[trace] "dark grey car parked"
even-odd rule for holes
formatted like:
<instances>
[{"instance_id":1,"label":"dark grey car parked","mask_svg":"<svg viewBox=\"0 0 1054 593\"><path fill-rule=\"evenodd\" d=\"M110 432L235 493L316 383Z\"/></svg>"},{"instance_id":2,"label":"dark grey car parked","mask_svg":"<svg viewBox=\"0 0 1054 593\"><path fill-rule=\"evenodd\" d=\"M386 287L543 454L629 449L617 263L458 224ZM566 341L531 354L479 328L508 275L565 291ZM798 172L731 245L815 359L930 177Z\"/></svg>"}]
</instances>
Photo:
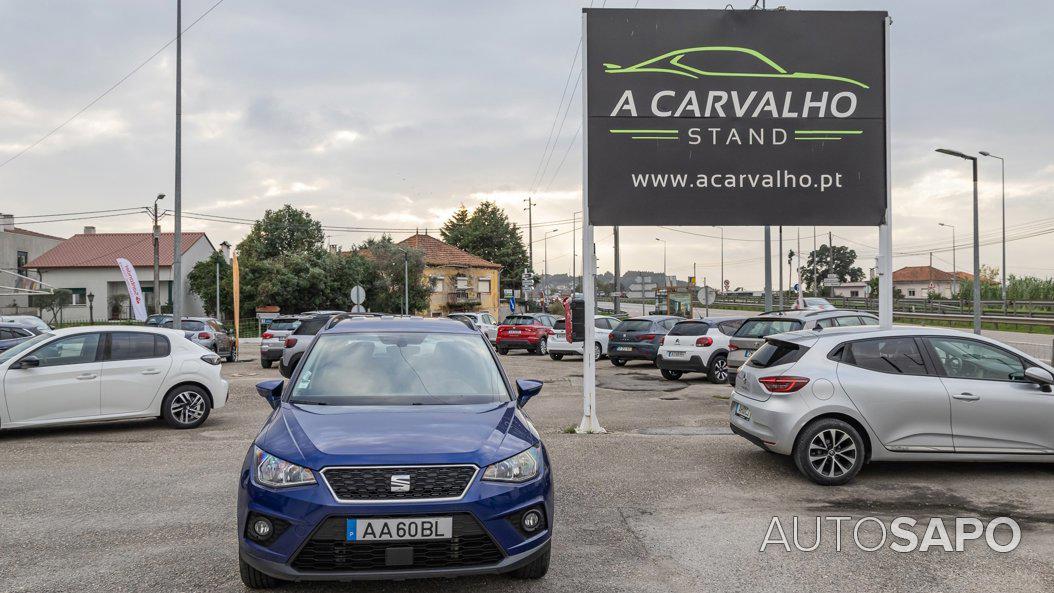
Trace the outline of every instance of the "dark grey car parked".
<instances>
[{"instance_id":1,"label":"dark grey car parked","mask_svg":"<svg viewBox=\"0 0 1054 593\"><path fill-rule=\"evenodd\" d=\"M615 366L624 366L628 360L645 360L654 363L656 359L661 339L684 317L664 315L650 315L623 320L609 335L608 357Z\"/></svg>"},{"instance_id":2,"label":"dark grey car parked","mask_svg":"<svg viewBox=\"0 0 1054 593\"><path fill-rule=\"evenodd\" d=\"M20 343L41 333L41 331L32 326L15 323L0 323L0 353Z\"/></svg>"}]
</instances>

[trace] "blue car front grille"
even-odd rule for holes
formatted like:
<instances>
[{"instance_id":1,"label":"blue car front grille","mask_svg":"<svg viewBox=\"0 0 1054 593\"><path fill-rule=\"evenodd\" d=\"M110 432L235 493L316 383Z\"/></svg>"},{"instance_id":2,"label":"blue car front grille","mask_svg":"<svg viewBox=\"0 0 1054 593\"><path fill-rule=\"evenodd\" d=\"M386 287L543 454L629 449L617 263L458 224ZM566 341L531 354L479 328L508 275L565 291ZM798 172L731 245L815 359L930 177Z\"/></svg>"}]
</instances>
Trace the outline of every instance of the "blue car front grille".
<instances>
[{"instance_id":1,"label":"blue car front grille","mask_svg":"<svg viewBox=\"0 0 1054 593\"><path fill-rule=\"evenodd\" d=\"M346 541L345 530L348 517L330 517L324 521L297 554L292 563L293 568L307 572L349 572L353 571L429 569L455 567L484 566L500 562L505 555L475 518L468 514L463 513L452 515L453 533L449 540L405 541ZM413 560L408 564L393 565L389 563L389 549L397 549Z\"/></svg>"},{"instance_id":2,"label":"blue car front grille","mask_svg":"<svg viewBox=\"0 0 1054 593\"><path fill-rule=\"evenodd\" d=\"M353 467L325 468L322 473L336 499L343 502L430 500L445 500L461 498L479 469L473 465L436 465L432 466ZM409 488L399 487L408 481Z\"/></svg>"}]
</instances>

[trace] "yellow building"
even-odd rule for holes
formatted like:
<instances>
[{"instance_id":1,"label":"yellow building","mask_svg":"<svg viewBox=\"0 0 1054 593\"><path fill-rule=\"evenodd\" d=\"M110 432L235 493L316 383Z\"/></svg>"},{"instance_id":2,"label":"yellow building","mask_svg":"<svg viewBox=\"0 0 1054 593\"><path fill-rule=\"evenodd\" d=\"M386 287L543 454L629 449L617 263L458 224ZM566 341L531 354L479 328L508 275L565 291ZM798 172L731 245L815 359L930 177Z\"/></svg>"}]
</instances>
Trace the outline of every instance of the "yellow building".
<instances>
[{"instance_id":1,"label":"yellow building","mask_svg":"<svg viewBox=\"0 0 1054 593\"><path fill-rule=\"evenodd\" d=\"M471 311L488 312L497 320L500 307L499 274L502 266L471 254L429 235L416 234L400 242L400 244L420 251L424 254L425 269L424 274L432 286L428 315L440 316L459 311Z\"/></svg>"}]
</instances>

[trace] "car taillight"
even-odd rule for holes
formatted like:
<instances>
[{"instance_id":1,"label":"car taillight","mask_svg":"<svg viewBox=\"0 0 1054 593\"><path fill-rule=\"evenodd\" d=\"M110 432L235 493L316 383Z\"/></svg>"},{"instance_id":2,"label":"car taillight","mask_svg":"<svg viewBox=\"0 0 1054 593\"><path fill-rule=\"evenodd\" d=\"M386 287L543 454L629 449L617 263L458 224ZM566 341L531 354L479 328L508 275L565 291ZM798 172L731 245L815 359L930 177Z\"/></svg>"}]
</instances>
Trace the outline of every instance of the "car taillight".
<instances>
[{"instance_id":1,"label":"car taillight","mask_svg":"<svg viewBox=\"0 0 1054 593\"><path fill-rule=\"evenodd\" d=\"M695 343L696 347L710 347L713 343L713 339L708 336L702 336L697 339Z\"/></svg>"},{"instance_id":2,"label":"car taillight","mask_svg":"<svg viewBox=\"0 0 1054 593\"><path fill-rule=\"evenodd\" d=\"M784 376L770 376L757 379L770 393L790 393L798 391L808 384L809 378L794 376Z\"/></svg>"},{"instance_id":3,"label":"car taillight","mask_svg":"<svg viewBox=\"0 0 1054 593\"><path fill-rule=\"evenodd\" d=\"M284 347L287 348L292 348L297 343L297 339L293 337L287 337L284 343Z\"/></svg>"},{"instance_id":4,"label":"car taillight","mask_svg":"<svg viewBox=\"0 0 1054 593\"><path fill-rule=\"evenodd\" d=\"M264 332L261 336L262 339L271 339L275 336L270 332Z\"/></svg>"},{"instance_id":5,"label":"car taillight","mask_svg":"<svg viewBox=\"0 0 1054 593\"><path fill-rule=\"evenodd\" d=\"M728 347L729 351L734 351L739 349L739 347L737 345L733 344L730 343Z\"/></svg>"},{"instance_id":6,"label":"car taillight","mask_svg":"<svg viewBox=\"0 0 1054 593\"><path fill-rule=\"evenodd\" d=\"M665 336L664 336L660 338L659 346L660 344L660 346L664 345L665 341Z\"/></svg>"},{"instance_id":7,"label":"car taillight","mask_svg":"<svg viewBox=\"0 0 1054 593\"><path fill-rule=\"evenodd\" d=\"M639 341L650 341L654 339L657 335L655 334L642 334L637 337L638 342Z\"/></svg>"},{"instance_id":8,"label":"car taillight","mask_svg":"<svg viewBox=\"0 0 1054 593\"><path fill-rule=\"evenodd\" d=\"M209 333L205 332L199 332L197 335L198 339L205 340L210 338L211 337Z\"/></svg>"}]
</instances>

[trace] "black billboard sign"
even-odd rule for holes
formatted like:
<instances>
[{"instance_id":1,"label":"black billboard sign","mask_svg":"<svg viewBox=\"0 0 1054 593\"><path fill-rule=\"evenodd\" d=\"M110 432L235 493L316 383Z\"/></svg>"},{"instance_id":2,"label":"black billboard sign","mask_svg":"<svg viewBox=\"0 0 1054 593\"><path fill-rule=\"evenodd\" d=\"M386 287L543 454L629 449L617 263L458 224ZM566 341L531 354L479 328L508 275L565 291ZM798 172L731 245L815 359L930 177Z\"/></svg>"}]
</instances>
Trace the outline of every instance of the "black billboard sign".
<instances>
[{"instance_id":1,"label":"black billboard sign","mask_svg":"<svg viewBox=\"0 0 1054 593\"><path fill-rule=\"evenodd\" d=\"M593 225L880 225L884 220L887 184L885 57L886 12L586 9L588 206Z\"/></svg>"}]
</instances>

